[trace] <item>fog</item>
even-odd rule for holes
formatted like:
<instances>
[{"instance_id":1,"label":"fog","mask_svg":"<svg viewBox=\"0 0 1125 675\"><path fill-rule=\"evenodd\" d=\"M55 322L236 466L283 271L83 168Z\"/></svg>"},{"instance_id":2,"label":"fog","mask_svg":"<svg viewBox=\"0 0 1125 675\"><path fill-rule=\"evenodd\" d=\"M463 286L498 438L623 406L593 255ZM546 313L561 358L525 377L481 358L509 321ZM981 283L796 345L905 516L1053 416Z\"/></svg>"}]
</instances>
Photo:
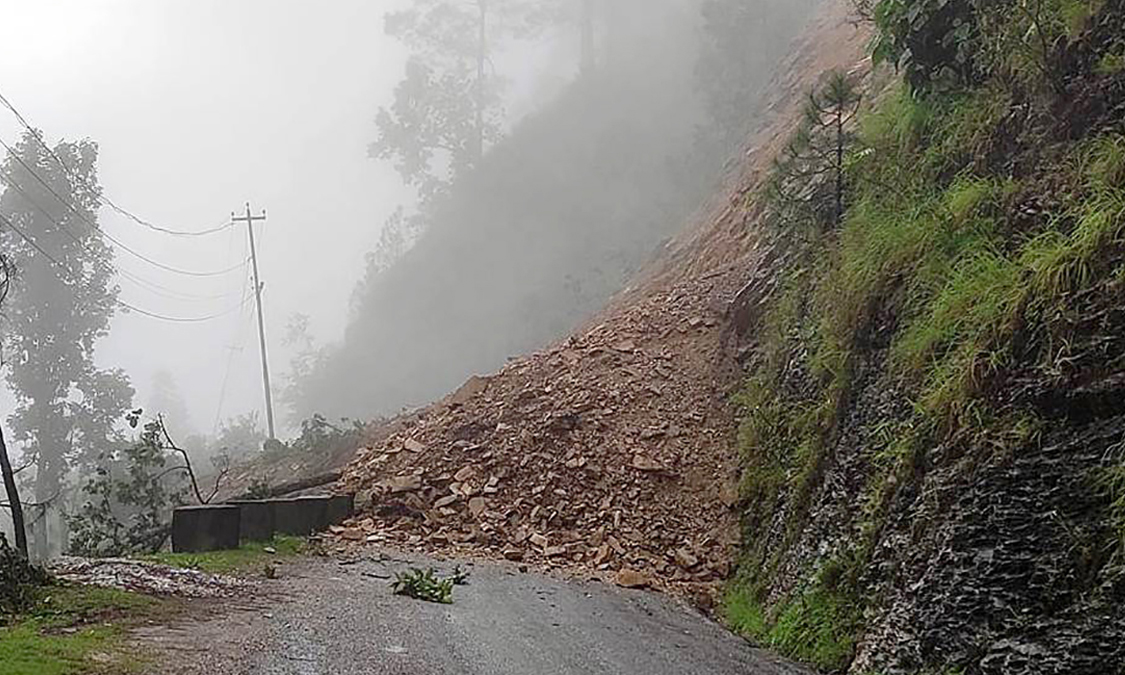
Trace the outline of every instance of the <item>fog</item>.
<instances>
[{"instance_id":1,"label":"fog","mask_svg":"<svg viewBox=\"0 0 1125 675\"><path fill-rule=\"evenodd\" d=\"M334 416L390 415L401 408L423 404L457 387L468 375L492 371L511 357L537 348L573 329L624 287L714 188L726 160L738 153L743 132L754 124L756 98L774 63L813 2L702 0L613 0L594 13L592 66L573 70L572 80L512 125L471 170L459 173L451 186L422 213L422 234L390 267L372 264L354 298L354 314L343 339L315 353L315 365L288 399L298 419L319 412Z\"/></svg>"},{"instance_id":2,"label":"fog","mask_svg":"<svg viewBox=\"0 0 1125 675\"><path fill-rule=\"evenodd\" d=\"M0 48L0 90L48 140L91 138L99 144L98 177L110 199L146 219L169 228L197 231L221 224L247 201L267 211L269 221L257 227L271 365L280 378L289 358L279 338L290 314L308 313L314 333L326 339L339 334L346 323L347 299L386 216L407 195L389 167L367 158L375 111L389 100L405 59L402 46L382 35L382 15L391 3L350 0L317 3L246 0L239 1L63 0L29 3L4 0L0 5L6 36ZM211 433L216 420L262 407L261 376L250 306L212 322L173 325L134 315L118 315L98 349L98 365L126 368L142 406L151 398L153 377L160 370L173 374L197 430ZM122 300L167 315L196 317L230 310L247 287L242 273L197 279L170 273L118 251L116 266L171 292L120 279ZM99 224L131 247L167 265L194 271L228 268L247 256L247 235L244 227L201 238L170 237L143 229L103 208ZM13 143L21 128L7 111L0 116L0 136ZM172 295L225 296L196 301ZM225 396L221 387L228 361L231 367Z\"/></svg>"},{"instance_id":3,"label":"fog","mask_svg":"<svg viewBox=\"0 0 1125 675\"><path fill-rule=\"evenodd\" d=\"M335 0L326 3L268 0L45 0L33 3L0 0L6 38L0 46L0 92L16 111L0 108L0 139L10 146L1 210L10 219L2 241L17 265L3 344L9 390L4 393L4 421L16 450L59 446L84 459L62 459L62 474L88 465L98 453L118 453L129 431L121 419L101 419L139 406L166 415L169 429L203 447L222 430L261 445L251 426L230 422L252 414L263 427L263 393L245 225L222 227L248 204L267 219L254 225L279 436L290 439L313 414L368 420L436 399L465 379L568 333L626 285L715 187L755 118L757 97L782 51L817 0L503 0L450 3L440 0ZM91 310L90 300L73 304L74 317L59 314L58 298L35 305L36 284L52 284L65 296L75 289L42 255L81 255L112 249L110 276L97 282L96 263L80 262L85 286L118 285L120 306L84 337L73 337L64 324ZM49 352L57 336L95 346L80 382L61 379L51 404L72 412L50 433L27 421L36 383L19 370ZM92 154L91 176L103 188L102 203L69 173ZM40 150L14 112L39 131L51 150ZM487 17L485 45L474 42L480 17ZM70 153L75 164L52 166L55 152ZM43 327L53 310L58 335ZM201 237L160 232L213 231ZM9 389L22 380L22 399Z\"/></svg>"}]
</instances>

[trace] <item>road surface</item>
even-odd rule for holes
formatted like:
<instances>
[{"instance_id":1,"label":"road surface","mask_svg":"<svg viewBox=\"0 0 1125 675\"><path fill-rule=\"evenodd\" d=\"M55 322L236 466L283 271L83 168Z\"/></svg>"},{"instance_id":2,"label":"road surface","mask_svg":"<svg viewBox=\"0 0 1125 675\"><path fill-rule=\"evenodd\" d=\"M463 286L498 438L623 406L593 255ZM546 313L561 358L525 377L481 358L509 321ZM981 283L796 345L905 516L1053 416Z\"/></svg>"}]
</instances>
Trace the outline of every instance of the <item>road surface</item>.
<instances>
[{"instance_id":1,"label":"road surface","mask_svg":"<svg viewBox=\"0 0 1125 675\"><path fill-rule=\"evenodd\" d=\"M330 559L305 559L280 566L278 580L266 582L263 590L269 599L229 606L207 618L140 630L135 636L142 646L155 650L158 666L152 671L172 675L565 675L705 675L797 675L806 672L757 650L708 620L658 594L621 589L603 584L563 581L494 564L474 564L468 585L455 587L453 605L433 604L391 594L389 579L394 571L432 565L448 573L451 564L374 554L349 565Z\"/></svg>"}]
</instances>

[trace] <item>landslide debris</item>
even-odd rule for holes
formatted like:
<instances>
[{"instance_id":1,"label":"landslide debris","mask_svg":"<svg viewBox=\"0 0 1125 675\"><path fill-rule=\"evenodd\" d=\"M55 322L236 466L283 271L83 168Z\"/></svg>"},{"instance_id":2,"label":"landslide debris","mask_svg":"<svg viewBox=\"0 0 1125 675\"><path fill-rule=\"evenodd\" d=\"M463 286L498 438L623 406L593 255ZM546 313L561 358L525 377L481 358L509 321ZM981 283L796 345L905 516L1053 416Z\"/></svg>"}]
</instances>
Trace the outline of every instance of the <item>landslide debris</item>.
<instances>
[{"instance_id":1,"label":"landslide debris","mask_svg":"<svg viewBox=\"0 0 1125 675\"><path fill-rule=\"evenodd\" d=\"M726 577L736 541L735 486L736 467L730 453L732 414L726 402L730 381L721 344L720 317L707 304L732 292L715 281L685 285L651 297L602 324L549 349L512 362L492 376L471 378L456 392L420 415L416 423L380 444L361 450L342 481L369 509L337 532L345 539L401 545L430 552L473 552L555 568L586 569L632 587L679 582L714 582Z\"/></svg>"},{"instance_id":2,"label":"landslide debris","mask_svg":"<svg viewBox=\"0 0 1125 675\"><path fill-rule=\"evenodd\" d=\"M867 36L850 21L848 2L828 3L782 64L759 113L762 121L726 191L702 209L695 225L669 243L660 260L606 309L597 323L542 351L510 362L494 375L473 377L449 397L411 416L396 432L362 450L345 470L339 489L357 493L362 513L334 532L345 546L360 542L400 546L435 554L483 555L599 578L628 588L653 587L682 592L707 606L730 573L739 542L737 424L731 398L742 377L731 326L763 300L755 295L769 270L758 262L772 253L760 247L755 225L761 208L748 197L756 191L798 116L807 91L826 70L861 68Z\"/></svg>"}]
</instances>

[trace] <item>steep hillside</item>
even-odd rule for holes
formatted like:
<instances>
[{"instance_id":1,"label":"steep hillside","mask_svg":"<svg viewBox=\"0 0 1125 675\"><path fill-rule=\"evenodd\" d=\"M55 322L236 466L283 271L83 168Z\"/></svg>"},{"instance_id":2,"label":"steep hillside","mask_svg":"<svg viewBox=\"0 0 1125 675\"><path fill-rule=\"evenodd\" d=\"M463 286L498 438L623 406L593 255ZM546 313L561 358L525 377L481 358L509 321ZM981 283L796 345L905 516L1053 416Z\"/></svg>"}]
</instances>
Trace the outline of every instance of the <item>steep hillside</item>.
<instances>
[{"instance_id":1,"label":"steep hillside","mask_svg":"<svg viewBox=\"0 0 1125 675\"><path fill-rule=\"evenodd\" d=\"M866 35L847 22L843 3L821 14L791 53L770 89L759 130L731 187L698 216L698 225L670 243L657 266L574 337L510 363L492 376L471 378L459 391L425 410L417 423L361 452L345 473L344 487L359 493L369 510L344 533L348 538L405 544L433 551L482 553L594 573L626 583L682 587L706 602L716 597L738 551L736 419L730 399L742 379L728 339L728 306L755 274L759 257L754 208L743 198L768 167L773 150L788 133L806 91L824 70L860 63Z\"/></svg>"},{"instance_id":2,"label":"steep hillside","mask_svg":"<svg viewBox=\"0 0 1125 675\"><path fill-rule=\"evenodd\" d=\"M425 226L414 245L387 268L376 256L354 298L345 341L328 350L291 392L294 420L319 414L367 419L436 400L473 373L499 369L507 358L541 348L588 320L645 265L712 191L731 148L716 142L723 125L706 103L717 89L745 106L749 118L758 92L727 91L726 83L736 75L762 79L804 22L807 8L821 0L755 0L762 13L720 26L743 31L740 37L756 45L752 55L716 35L704 24L704 7L745 5L741 0L616 0L613 4L628 20L616 21L605 39L611 52L596 68L584 72L490 147L478 167L458 175L447 192L434 199L421 219Z\"/></svg>"},{"instance_id":3,"label":"steep hillside","mask_svg":"<svg viewBox=\"0 0 1125 675\"><path fill-rule=\"evenodd\" d=\"M1044 2L1032 13L1026 3L968 2L900 4L906 15L884 2L880 47L902 57L909 86L887 72L863 83L868 95L848 142L847 210L838 224L810 217L773 193L760 196L769 211L763 223L776 256L768 272L742 296L738 326L750 376L742 394L742 497L744 555L727 605L730 620L751 638L827 669L855 672L1120 673L1125 670L1125 498L1125 388L1125 127L1124 8L1121 2Z\"/></svg>"},{"instance_id":4,"label":"steep hillside","mask_svg":"<svg viewBox=\"0 0 1125 675\"><path fill-rule=\"evenodd\" d=\"M1125 673L1125 100L1125 8L1121 1L877 1L877 54L901 65L900 73L864 58L870 32L849 22L853 2L831 2L782 66L764 118L727 193L698 215L698 224L670 243L660 261L575 337L469 382L401 432L363 452L346 472L345 486L361 492L369 510L341 532L343 539L390 542L437 551L499 556L601 576L625 585L657 585L705 599L723 591L730 626L757 642L828 671L862 673ZM814 127L837 100L841 123ZM839 146L816 153L818 132Z\"/></svg>"}]
</instances>

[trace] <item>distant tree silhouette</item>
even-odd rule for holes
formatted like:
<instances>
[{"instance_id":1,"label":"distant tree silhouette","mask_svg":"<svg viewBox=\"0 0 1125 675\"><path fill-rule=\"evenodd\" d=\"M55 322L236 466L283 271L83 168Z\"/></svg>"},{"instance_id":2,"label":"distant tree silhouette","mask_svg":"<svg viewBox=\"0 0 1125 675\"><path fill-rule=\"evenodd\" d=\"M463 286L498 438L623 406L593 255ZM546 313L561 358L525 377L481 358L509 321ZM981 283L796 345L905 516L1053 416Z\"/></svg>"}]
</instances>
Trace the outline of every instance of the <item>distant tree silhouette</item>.
<instances>
[{"instance_id":1,"label":"distant tree silhouette","mask_svg":"<svg viewBox=\"0 0 1125 675\"><path fill-rule=\"evenodd\" d=\"M9 356L6 377L17 402L10 420L15 441L22 442L35 463L35 500L42 503L58 497L67 469L122 441L115 424L130 406L134 391L122 370L99 370L94 363L95 344L107 333L118 291L113 281L112 252L96 227L98 196L96 169L97 147L92 141L60 142L48 151L28 131L0 166L5 190L0 198L0 214L59 262L58 267L8 227L0 233L0 246L20 271L5 309L9 334L5 345ZM46 528L35 530L36 550L46 554Z\"/></svg>"}]
</instances>

